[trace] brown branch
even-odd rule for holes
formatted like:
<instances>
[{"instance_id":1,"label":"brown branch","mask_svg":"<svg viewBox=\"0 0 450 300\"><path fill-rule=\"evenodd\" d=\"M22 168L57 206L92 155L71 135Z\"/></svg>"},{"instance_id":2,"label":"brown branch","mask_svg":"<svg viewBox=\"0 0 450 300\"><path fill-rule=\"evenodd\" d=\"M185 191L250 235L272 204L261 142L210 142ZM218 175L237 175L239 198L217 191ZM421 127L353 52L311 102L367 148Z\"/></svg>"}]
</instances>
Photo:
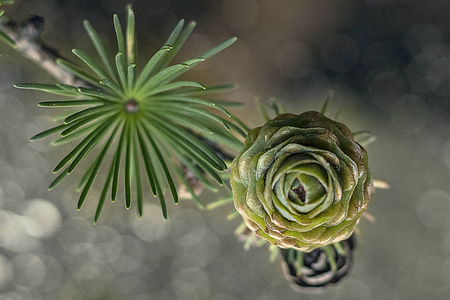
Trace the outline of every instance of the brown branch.
<instances>
[{"instance_id":1,"label":"brown branch","mask_svg":"<svg viewBox=\"0 0 450 300\"><path fill-rule=\"evenodd\" d=\"M61 58L55 51L45 45L43 42L38 40L44 29L44 20L42 17L34 16L18 25L13 22L9 22L5 24L0 24L0 29L14 41L17 46L16 50L23 56L29 59L35 63L41 68L46 71L57 80L62 83L77 86L86 86L87 84L69 72L57 63L57 60Z\"/></svg>"}]
</instances>

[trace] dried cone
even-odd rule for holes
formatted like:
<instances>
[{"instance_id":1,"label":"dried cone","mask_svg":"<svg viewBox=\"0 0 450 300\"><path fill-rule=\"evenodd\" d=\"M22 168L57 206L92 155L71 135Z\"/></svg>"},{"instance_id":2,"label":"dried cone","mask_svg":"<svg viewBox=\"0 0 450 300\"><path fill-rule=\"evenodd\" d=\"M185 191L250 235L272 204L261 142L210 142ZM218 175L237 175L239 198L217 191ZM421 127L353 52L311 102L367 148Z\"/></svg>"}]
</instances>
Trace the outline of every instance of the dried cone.
<instances>
[{"instance_id":1,"label":"dried cone","mask_svg":"<svg viewBox=\"0 0 450 300\"><path fill-rule=\"evenodd\" d=\"M284 275L291 282L294 289L302 292L317 293L321 292L328 286L338 282L348 274L352 267L353 263L353 251L355 247L355 239L353 234L351 237L343 241L320 248L317 248L309 253L303 253L300 251L292 249L279 249L279 254Z\"/></svg>"}]
</instances>

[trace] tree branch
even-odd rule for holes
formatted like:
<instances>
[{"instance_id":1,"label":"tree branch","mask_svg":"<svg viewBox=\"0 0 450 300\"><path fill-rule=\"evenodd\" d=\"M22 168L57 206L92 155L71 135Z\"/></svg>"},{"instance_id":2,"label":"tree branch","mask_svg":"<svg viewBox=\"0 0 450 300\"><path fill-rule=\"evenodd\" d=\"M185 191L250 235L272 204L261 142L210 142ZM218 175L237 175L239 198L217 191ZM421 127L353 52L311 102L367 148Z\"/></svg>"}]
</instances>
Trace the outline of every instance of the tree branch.
<instances>
[{"instance_id":1,"label":"tree branch","mask_svg":"<svg viewBox=\"0 0 450 300\"><path fill-rule=\"evenodd\" d=\"M13 22L9 22L5 24L0 24L0 29L16 43L17 47L15 50L25 57L31 60L61 83L77 86L88 86L85 82L76 77L57 63L57 59L62 58L53 50L40 41L39 38L43 31L45 26L43 17L33 16L19 25L18 25Z\"/></svg>"}]
</instances>

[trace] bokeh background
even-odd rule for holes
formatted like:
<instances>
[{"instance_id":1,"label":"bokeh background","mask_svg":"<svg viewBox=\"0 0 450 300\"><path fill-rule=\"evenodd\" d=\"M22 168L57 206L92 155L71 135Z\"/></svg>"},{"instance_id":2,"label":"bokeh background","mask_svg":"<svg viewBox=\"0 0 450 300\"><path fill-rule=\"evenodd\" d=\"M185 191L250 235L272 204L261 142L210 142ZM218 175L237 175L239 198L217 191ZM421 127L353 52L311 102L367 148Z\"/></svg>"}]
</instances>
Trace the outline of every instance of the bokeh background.
<instances>
[{"instance_id":1,"label":"bokeh background","mask_svg":"<svg viewBox=\"0 0 450 300\"><path fill-rule=\"evenodd\" d=\"M347 278L321 295L297 294L284 279L278 264L268 262L269 253L265 247L245 251L232 232L241 222L225 220L232 206L200 212L191 201L182 201L177 207L169 204L169 220L163 221L156 200L148 199L142 220L138 220L133 209L126 211L121 202L106 205L99 224L92 224L97 191L92 192L81 211L76 212L75 180L70 177L55 190L48 193L47 186L54 179L51 170L68 149L51 148L48 141L29 143L28 138L52 124L53 111L37 108L36 103L50 98L44 94L14 90L12 84L18 82L54 83L53 79L1 43L0 65L0 299L200 299L223 300L252 299L268 300L283 299L445 299L450 296L450 30L450 2L440 0L347 0L335 1L299 0L269 1L244 0L186 1L179 0L109 1L16 0L16 5L5 8L11 18L20 22L31 15L45 16L47 27L42 39L64 57L72 59L71 48L79 48L89 53L94 53L80 22L88 18L115 52L112 14L117 12L123 21L125 3L133 3L137 18L138 40L142 61L148 59L163 43L179 19L197 20L198 26L178 57L178 61L196 56L215 44L235 35L240 39L232 47L190 72L189 78L210 85L222 82L238 82L241 88L225 95L226 99L245 102L247 107L233 111L253 126L261 125L262 120L254 105L255 96L267 101L272 95L283 101L292 113L320 109L330 89L336 91L330 112L340 112L340 119L353 130L369 130L378 140L368 148L373 176L389 182L390 190L376 190L368 212L377 219L374 223L364 220L360 223L354 269ZM205 202L212 201L216 195L204 195Z\"/></svg>"}]
</instances>

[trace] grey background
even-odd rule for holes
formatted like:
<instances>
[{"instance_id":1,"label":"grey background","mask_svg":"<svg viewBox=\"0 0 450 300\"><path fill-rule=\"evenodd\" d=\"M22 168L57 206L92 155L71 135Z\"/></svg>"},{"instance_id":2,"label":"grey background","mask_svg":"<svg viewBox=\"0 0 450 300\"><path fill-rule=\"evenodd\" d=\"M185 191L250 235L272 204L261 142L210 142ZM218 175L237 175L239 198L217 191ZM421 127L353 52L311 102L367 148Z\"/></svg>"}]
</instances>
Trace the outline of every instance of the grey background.
<instances>
[{"instance_id":1,"label":"grey background","mask_svg":"<svg viewBox=\"0 0 450 300\"><path fill-rule=\"evenodd\" d=\"M47 186L53 179L52 168L67 151L67 147L52 148L47 140L29 144L29 137L52 125L53 111L36 107L37 102L53 98L41 93L20 91L12 88L14 82L54 83L53 79L2 44L0 66L0 299L203 299L224 300L247 299L446 299L450 294L450 139L449 128L450 64L449 21L450 5L448 1L367 0L317 1L248 1L234 0L212 1L32 1L18 0L16 5L5 8L9 16L22 21L32 14L44 16L48 24L43 39L63 56L75 61L70 49L77 48L94 53L80 22L88 18L115 52L112 13L119 13L123 23L125 3L133 3L137 18L138 40L142 62L148 59L163 43L179 19L197 20L198 26L178 57L178 61L196 56L215 44L232 36L240 38L234 46L189 73L188 78L210 85L222 82L238 82L241 88L225 95L225 99L246 102L246 108L233 110L253 127L263 123L254 107L254 97L266 100L273 95L285 102L289 110L296 113L312 109L319 110L329 90L334 88L336 96L330 107L353 130L369 130L378 140L368 148L373 176L389 182L391 189L375 191L368 212L377 219L374 224L364 219L360 223L354 269L348 278L322 295L306 295L293 292L284 279L277 263L268 263L269 253L265 247L245 250L233 234L240 221L227 221L226 216L232 209L231 205L212 211L199 211L191 201L183 201L176 207L170 203L168 221L163 221L157 202L151 196L146 202L143 220L138 220L133 209L126 211L120 201L106 204L99 225L91 225L99 191L95 189L80 212L76 211L77 194L74 190L76 178L69 178L53 191L47 192ZM205 204L217 197L209 194L204 197Z\"/></svg>"}]
</instances>

